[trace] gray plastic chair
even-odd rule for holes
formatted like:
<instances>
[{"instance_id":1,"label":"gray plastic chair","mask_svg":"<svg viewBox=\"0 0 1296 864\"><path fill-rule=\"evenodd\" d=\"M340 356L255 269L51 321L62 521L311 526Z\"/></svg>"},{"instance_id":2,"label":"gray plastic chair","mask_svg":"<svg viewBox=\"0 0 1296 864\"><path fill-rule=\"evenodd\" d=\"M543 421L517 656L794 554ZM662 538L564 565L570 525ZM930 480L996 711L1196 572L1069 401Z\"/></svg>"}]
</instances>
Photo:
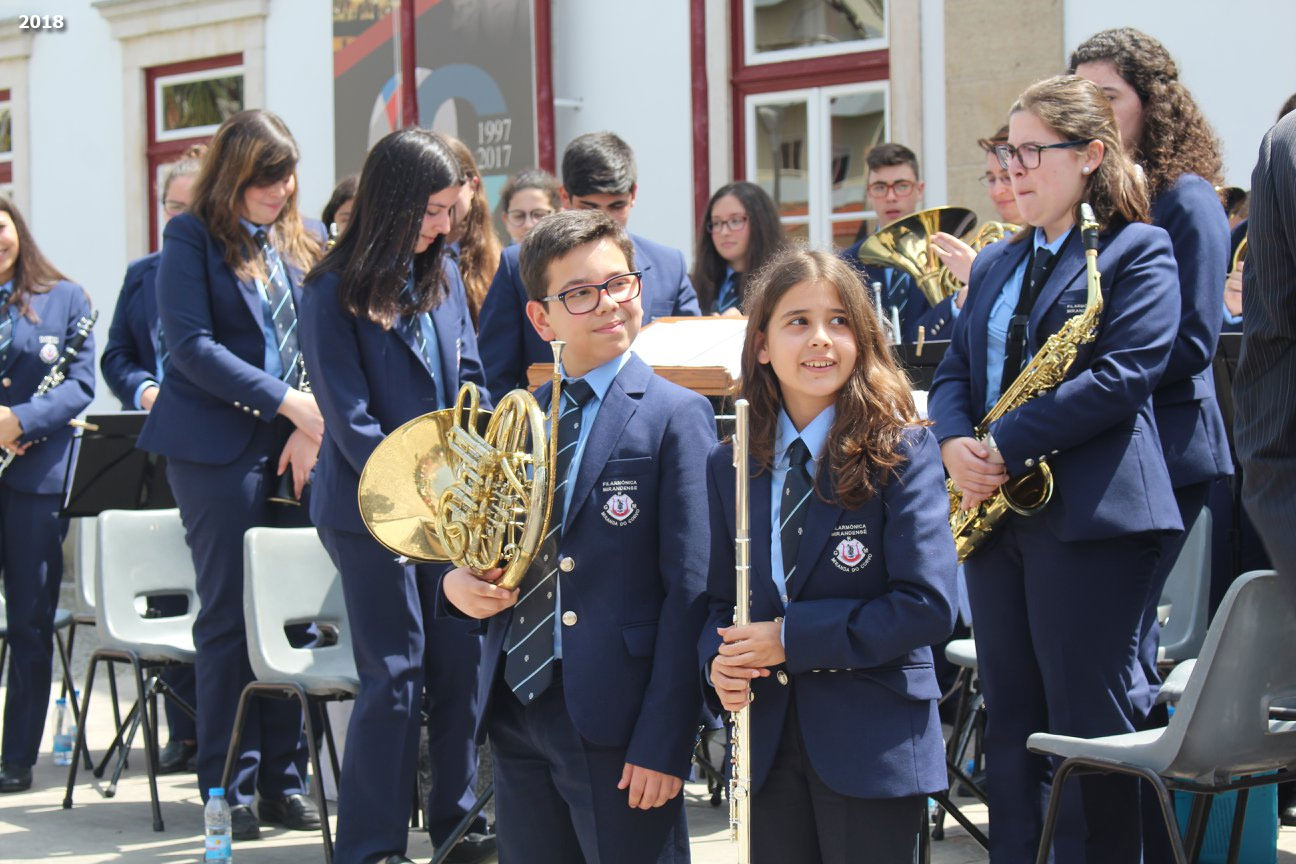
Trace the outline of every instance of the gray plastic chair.
<instances>
[{"instance_id":1,"label":"gray plastic chair","mask_svg":"<svg viewBox=\"0 0 1296 864\"><path fill-rule=\"evenodd\" d=\"M1168 727L1091 739L1037 733L1030 736L1027 747L1033 752L1060 757L1037 859L1038 864L1046 863L1058 814L1061 787L1072 774L1120 773L1144 778L1156 788L1177 863L1193 862L1200 850L1214 794L1239 789L1228 860L1236 860L1249 787L1288 781L1296 765L1296 722L1271 719L1271 707L1296 705L1296 642L1290 635L1296 616L1296 583L1281 579L1271 571L1256 571L1241 576L1230 588L1218 611ZM1185 842L1180 836L1169 792L1171 788L1195 793Z\"/></svg>"},{"instance_id":2,"label":"gray plastic chair","mask_svg":"<svg viewBox=\"0 0 1296 864\"><path fill-rule=\"evenodd\" d=\"M178 509L137 511L109 510L97 516L97 558L94 595L101 646L92 654L79 715L78 748L85 746L86 723L97 665L102 661L130 663L135 676L137 698L95 774L101 776L114 751L120 750L113 778L103 795L112 797L136 731L142 728L152 806L154 831L164 830L156 784L158 711L156 701L158 694L170 699L192 716L194 709L170 690L155 673L164 666L193 663L195 655L192 630L199 606L196 577ZM137 602L148 595L185 594L189 601L186 615L151 619L144 614L148 603ZM70 768L63 807L70 809L78 766L75 760Z\"/></svg>"},{"instance_id":3,"label":"gray plastic chair","mask_svg":"<svg viewBox=\"0 0 1296 864\"><path fill-rule=\"evenodd\" d=\"M1170 606L1169 618L1161 628L1158 663L1175 663L1198 656L1206 636L1209 617L1209 602L1211 575L1211 548L1212 518L1209 508L1204 507L1191 527L1179 556L1167 578L1160 600L1162 606Z\"/></svg>"},{"instance_id":4,"label":"gray plastic chair","mask_svg":"<svg viewBox=\"0 0 1296 864\"><path fill-rule=\"evenodd\" d=\"M238 755L249 700L257 696L294 699L302 705L308 747L315 780L311 785L320 815L326 862L332 861L333 845L312 713L317 702L355 698L359 685L340 577L314 529L252 528L244 536L244 609L249 659L256 680L246 685L240 698L221 784L227 787ZM297 648L290 643L284 626L314 622L329 638L326 643ZM341 776L326 712L320 711L335 776Z\"/></svg>"}]
</instances>

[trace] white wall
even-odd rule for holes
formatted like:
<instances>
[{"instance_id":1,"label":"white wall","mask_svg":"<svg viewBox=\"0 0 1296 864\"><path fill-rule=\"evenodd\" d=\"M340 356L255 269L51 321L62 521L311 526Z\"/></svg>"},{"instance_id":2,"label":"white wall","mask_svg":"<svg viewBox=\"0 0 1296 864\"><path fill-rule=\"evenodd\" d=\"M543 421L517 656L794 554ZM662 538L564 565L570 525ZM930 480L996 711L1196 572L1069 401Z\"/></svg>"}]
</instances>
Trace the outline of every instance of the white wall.
<instances>
[{"instance_id":1,"label":"white wall","mask_svg":"<svg viewBox=\"0 0 1296 864\"><path fill-rule=\"evenodd\" d=\"M1064 39L1067 55L1089 35L1109 27L1128 26L1139 28L1161 41L1175 58L1182 79L1222 140L1226 183L1247 188L1261 138L1276 119L1277 110L1296 87L1296 55L1292 39L1296 32L1296 3L1267 0L1231 0L1226 4L1211 0L1067 0L1064 16Z\"/></svg>"},{"instance_id":2,"label":"white wall","mask_svg":"<svg viewBox=\"0 0 1296 864\"><path fill-rule=\"evenodd\" d=\"M265 24L266 105L249 107L264 107L282 117L298 144L301 156L298 167L299 207L302 213L318 219L334 186L334 132L332 14L331 4L313 0L272 0Z\"/></svg>"},{"instance_id":3,"label":"white wall","mask_svg":"<svg viewBox=\"0 0 1296 864\"><path fill-rule=\"evenodd\" d=\"M124 209L144 205L143 201L123 202L124 174L121 129L120 53L105 20L91 7L90 0L36 1L22 3L24 12L65 15L67 26L63 31L43 31L35 37L28 72L29 94L14 94L14 98L29 98L30 141L30 206L27 215L35 241L57 267L85 287L101 316L95 332L97 352L101 352L126 264ZM101 384L95 408L117 408L116 402Z\"/></svg>"},{"instance_id":4,"label":"white wall","mask_svg":"<svg viewBox=\"0 0 1296 864\"><path fill-rule=\"evenodd\" d=\"M554 97L581 99L581 108L555 108L556 169L560 170L562 150L575 137L586 132L609 130L619 134L635 151L639 180L639 194L629 223L630 231L681 249L690 260L694 232L692 208L693 185L688 2L630 2L626 0L554 0L552 8ZM711 81L710 87L727 87L727 81Z\"/></svg>"},{"instance_id":5,"label":"white wall","mask_svg":"<svg viewBox=\"0 0 1296 864\"><path fill-rule=\"evenodd\" d=\"M924 202L926 206L937 206L947 202L947 151L945 81L945 65L944 0L922 0L920 21L921 33L921 66L923 110L923 151L920 155L920 164L925 182Z\"/></svg>"}]
</instances>

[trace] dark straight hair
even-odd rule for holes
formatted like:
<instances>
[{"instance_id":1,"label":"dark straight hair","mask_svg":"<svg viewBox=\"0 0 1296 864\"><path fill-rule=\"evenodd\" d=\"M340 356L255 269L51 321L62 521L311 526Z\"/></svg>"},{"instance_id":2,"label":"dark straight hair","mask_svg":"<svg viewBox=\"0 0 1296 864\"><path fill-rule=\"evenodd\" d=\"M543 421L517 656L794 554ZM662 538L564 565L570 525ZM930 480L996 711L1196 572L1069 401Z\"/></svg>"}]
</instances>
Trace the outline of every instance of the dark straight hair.
<instances>
[{"instance_id":1,"label":"dark straight hair","mask_svg":"<svg viewBox=\"0 0 1296 864\"><path fill-rule=\"evenodd\" d=\"M745 298L745 284L752 274L761 268L784 244L784 235L774 203L768 194L759 185L746 181L739 181L721 186L710 198L697 234L692 282L704 313L712 312L729 263L721 257L715 246L713 237L707 229L716 202L727 195L732 196L740 202L746 213L747 219L748 244L744 272L735 272L735 288L741 309Z\"/></svg>"},{"instance_id":2,"label":"dark straight hair","mask_svg":"<svg viewBox=\"0 0 1296 864\"><path fill-rule=\"evenodd\" d=\"M332 225L336 220L336 214L345 204L355 198L358 184L358 176L353 174L346 177L339 181L333 190L322 212L322 220L327 230L331 231Z\"/></svg>"},{"instance_id":3,"label":"dark straight hair","mask_svg":"<svg viewBox=\"0 0 1296 864\"><path fill-rule=\"evenodd\" d=\"M14 306L31 321L37 320L29 302L31 294L48 292L58 281L68 279L44 255L37 245L21 213L8 197L0 195L0 212L7 213L12 221L19 243L19 250L14 270L11 296L4 306L0 307L0 312Z\"/></svg>"},{"instance_id":4,"label":"dark straight hair","mask_svg":"<svg viewBox=\"0 0 1296 864\"><path fill-rule=\"evenodd\" d=\"M604 131L583 134L574 139L564 150L561 168L563 186L571 197L598 194L628 194L635 190L637 183L637 168L633 152L629 145L615 133Z\"/></svg>"},{"instance_id":5,"label":"dark straight hair","mask_svg":"<svg viewBox=\"0 0 1296 864\"><path fill-rule=\"evenodd\" d=\"M339 272L341 305L353 316L366 318L390 330L400 316L427 312L438 304L448 290L443 271L445 238L442 234L421 254L414 253L429 197L459 182L460 167L447 142L439 134L413 127L388 134L371 149L362 168L350 222L338 242L310 274L308 281L323 273ZM411 297L402 293L412 264L415 284Z\"/></svg>"},{"instance_id":6,"label":"dark straight hair","mask_svg":"<svg viewBox=\"0 0 1296 864\"><path fill-rule=\"evenodd\" d=\"M548 283L548 268L551 263L585 244L607 239L619 248L625 258L628 272L635 269L634 246L627 233L621 226L599 210L567 210L545 217L522 241L519 250L519 270L529 299L538 302L555 291Z\"/></svg>"}]
</instances>

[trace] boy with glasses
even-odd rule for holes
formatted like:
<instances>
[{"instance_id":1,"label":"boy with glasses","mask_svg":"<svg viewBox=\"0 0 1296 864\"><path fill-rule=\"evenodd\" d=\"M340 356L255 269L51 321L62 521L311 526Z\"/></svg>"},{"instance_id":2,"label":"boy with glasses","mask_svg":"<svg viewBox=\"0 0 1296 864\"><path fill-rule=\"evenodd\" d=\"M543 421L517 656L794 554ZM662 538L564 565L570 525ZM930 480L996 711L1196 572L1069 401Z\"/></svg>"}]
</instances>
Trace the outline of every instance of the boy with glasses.
<instances>
[{"instance_id":1,"label":"boy with glasses","mask_svg":"<svg viewBox=\"0 0 1296 864\"><path fill-rule=\"evenodd\" d=\"M690 656L707 611L702 603L709 549L705 459L715 439L713 411L705 398L659 377L628 349L641 327L641 267L628 233L601 212L562 212L542 220L521 244L520 267L529 296L524 312L540 340L565 342L550 533L518 588L510 591L492 583L501 573L453 569L441 579L440 611L482 620L486 634L477 691L482 712L477 741L489 733L494 761L500 861L562 864L577 861L653 864L690 861L681 783L687 776L701 702L696 657ZM545 383L534 395L547 408L553 386Z\"/></svg>"},{"instance_id":2,"label":"boy with glasses","mask_svg":"<svg viewBox=\"0 0 1296 864\"><path fill-rule=\"evenodd\" d=\"M551 363L551 350L526 322L525 309L528 299L519 269L519 245L506 247L483 305L479 323L479 337L489 392L497 397L517 387L525 387L527 368L534 363ZM610 131L580 135L564 150L560 196L564 210L598 209L625 229L637 194L637 172L633 152L626 142ZM635 235L628 235L643 274L641 303L644 325L657 317L701 314L697 299L681 252Z\"/></svg>"},{"instance_id":3,"label":"boy with glasses","mask_svg":"<svg viewBox=\"0 0 1296 864\"><path fill-rule=\"evenodd\" d=\"M885 142L875 146L865 155L868 172L866 189L870 205L877 214L879 229L909 215L920 209L925 184L920 180L917 156L911 149L899 143ZM862 264L859 258L860 248L867 238L863 238L840 254L842 258L854 266L872 292L874 283L881 284L881 303L885 319L900 321L900 338L905 342L916 341L918 326L922 323L927 324L925 336L930 339L936 338L946 322L926 321L932 310L915 281L900 269Z\"/></svg>"}]
</instances>

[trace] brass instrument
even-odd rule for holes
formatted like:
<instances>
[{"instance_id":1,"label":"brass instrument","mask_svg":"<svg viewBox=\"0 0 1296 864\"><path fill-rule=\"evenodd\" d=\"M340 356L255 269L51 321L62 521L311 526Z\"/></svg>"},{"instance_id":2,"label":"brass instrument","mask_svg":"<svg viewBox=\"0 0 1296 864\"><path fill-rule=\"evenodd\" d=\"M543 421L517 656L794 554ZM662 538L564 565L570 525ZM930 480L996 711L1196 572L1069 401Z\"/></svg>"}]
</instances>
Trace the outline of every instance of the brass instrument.
<instances>
[{"instance_id":1,"label":"brass instrument","mask_svg":"<svg viewBox=\"0 0 1296 864\"><path fill-rule=\"evenodd\" d=\"M1085 309L1065 322L1057 332L1050 336L973 432L978 441L988 438L991 423L1036 397L1056 387L1063 381L1076 357L1079 346L1095 341L1103 307L1100 276L1097 265L1099 227L1089 204L1083 204L1081 230L1085 249L1088 293ZM1053 478L1050 467L1042 460L1022 477L1005 481L991 497L965 512L961 507L963 496L951 479L946 481L950 505L950 521L959 563L965 561L983 542L1010 511L1025 516L1036 514L1047 505L1053 493Z\"/></svg>"},{"instance_id":2,"label":"brass instrument","mask_svg":"<svg viewBox=\"0 0 1296 864\"><path fill-rule=\"evenodd\" d=\"M393 431L370 455L360 477L358 493L361 518L376 540L393 552L416 561L447 561L482 572L501 565L505 571L495 584L510 590L521 582L547 532L553 509L563 341L551 342L554 361L548 431L543 413L532 394L520 388L505 394L492 413L480 410L478 388L469 381L459 390L454 407L417 417Z\"/></svg>"},{"instance_id":3,"label":"brass instrument","mask_svg":"<svg viewBox=\"0 0 1296 864\"><path fill-rule=\"evenodd\" d=\"M996 242L1020 230L1020 226L1012 223L993 221L986 221L980 225L975 234L969 239L965 241L975 251L979 252L992 243ZM941 274L941 287L945 296L951 296L961 290L964 283L946 266L942 265Z\"/></svg>"},{"instance_id":4,"label":"brass instrument","mask_svg":"<svg viewBox=\"0 0 1296 864\"><path fill-rule=\"evenodd\" d=\"M1233 254L1228 272L1231 273L1237 270L1240 265L1244 264L1248 253L1248 246L1249 234L1243 236Z\"/></svg>"},{"instance_id":5,"label":"brass instrument","mask_svg":"<svg viewBox=\"0 0 1296 864\"><path fill-rule=\"evenodd\" d=\"M98 319L99 313L96 309L87 317L82 317L76 322L74 334L66 340L63 351L43 378L34 392L32 398L38 398L47 394L65 380L67 369L71 362L79 353ZM0 476L4 473L17 456L17 451L10 450L6 452L0 462ZM75 426L82 421L70 420L68 425Z\"/></svg>"},{"instance_id":6,"label":"brass instrument","mask_svg":"<svg viewBox=\"0 0 1296 864\"><path fill-rule=\"evenodd\" d=\"M735 521L735 570L736 584L734 626L750 625L750 554L748 449L749 445L749 401L739 398L735 403L735 430L733 438L733 461L735 469L736 514ZM737 843L739 864L750 864L752 859L751 844L751 720L749 707L732 713L730 803L730 838Z\"/></svg>"},{"instance_id":7,"label":"brass instrument","mask_svg":"<svg viewBox=\"0 0 1296 864\"><path fill-rule=\"evenodd\" d=\"M977 224L977 217L971 210L959 207L937 207L913 213L881 228L860 246L858 256L861 263L878 265L901 270L913 278L931 306L935 306L951 295L944 289L942 272L946 269L939 257L931 248L931 236L939 231L961 238Z\"/></svg>"}]
</instances>

